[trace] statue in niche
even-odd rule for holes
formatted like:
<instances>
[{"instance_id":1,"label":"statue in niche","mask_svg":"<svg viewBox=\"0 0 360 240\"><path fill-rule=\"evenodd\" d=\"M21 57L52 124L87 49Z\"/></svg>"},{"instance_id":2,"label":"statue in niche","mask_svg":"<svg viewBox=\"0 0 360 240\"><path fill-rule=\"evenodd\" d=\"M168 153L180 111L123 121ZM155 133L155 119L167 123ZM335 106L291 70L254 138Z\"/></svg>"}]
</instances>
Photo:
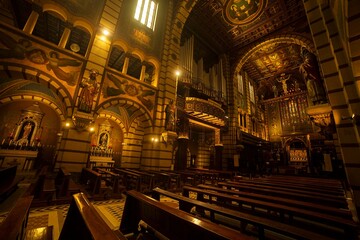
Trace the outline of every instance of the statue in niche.
<instances>
[{"instance_id":1,"label":"statue in niche","mask_svg":"<svg viewBox=\"0 0 360 240\"><path fill-rule=\"evenodd\" d=\"M99 141L99 146L102 148L106 148L108 144L108 135L106 133L102 133L100 136Z\"/></svg>"},{"instance_id":2,"label":"statue in niche","mask_svg":"<svg viewBox=\"0 0 360 240\"><path fill-rule=\"evenodd\" d=\"M81 83L80 85L82 89L79 96L78 110L83 112L90 113L92 108L93 100L96 95L98 92L98 84L96 80L97 75L99 74L98 71L93 69L90 73L89 78L84 78Z\"/></svg>"},{"instance_id":3,"label":"statue in niche","mask_svg":"<svg viewBox=\"0 0 360 240\"><path fill-rule=\"evenodd\" d=\"M20 133L19 136L18 140L18 144L28 144L31 139L32 131L33 131L34 123L28 121L24 123Z\"/></svg>"},{"instance_id":4,"label":"statue in niche","mask_svg":"<svg viewBox=\"0 0 360 240\"><path fill-rule=\"evenodd\" d=\"M170 100L165 109L166 116L165 121L165 130L170 131L174 131L175 129L175 105L173 100Z\"/></svg>"},{"instance_id":5,"label":"statue in niche","mask_svg":"<svg viewBox=\"0 0 360 240\"><path fill-rule=\"evenodd\" d=\"M309 97L314 105L321 104L325 102L326 102L325 90L324 89L321 78L317 61L316 56L307 50L306 48L302 47L301 50L301 56L303 60L303 63L299 66L299 71L302 75L307 87Z\"/></svg>"}]
</instances>

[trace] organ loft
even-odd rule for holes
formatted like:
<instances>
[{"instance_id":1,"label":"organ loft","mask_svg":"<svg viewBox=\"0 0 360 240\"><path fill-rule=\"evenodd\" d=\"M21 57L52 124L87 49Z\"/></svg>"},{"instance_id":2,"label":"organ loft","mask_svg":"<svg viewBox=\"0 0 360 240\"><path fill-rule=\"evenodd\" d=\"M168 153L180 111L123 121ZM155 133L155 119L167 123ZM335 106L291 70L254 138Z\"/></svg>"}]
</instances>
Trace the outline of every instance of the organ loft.
<instances>
[{"instance_id":1,"label":"organ loft","mask_svg":"<svg viewBox=\"0 0 360 240\"><path fill-rule=\"evenodd\" d=\"M358 239L358 211L360 207L360 181L358 175L360 164L360 51L358 23L360 18L360 3L355 0L141 0L2 0L0 6L0 222L1 239ZM57 212L50 212L48 207L54 207Z\"/></svg>"}]
</instances>

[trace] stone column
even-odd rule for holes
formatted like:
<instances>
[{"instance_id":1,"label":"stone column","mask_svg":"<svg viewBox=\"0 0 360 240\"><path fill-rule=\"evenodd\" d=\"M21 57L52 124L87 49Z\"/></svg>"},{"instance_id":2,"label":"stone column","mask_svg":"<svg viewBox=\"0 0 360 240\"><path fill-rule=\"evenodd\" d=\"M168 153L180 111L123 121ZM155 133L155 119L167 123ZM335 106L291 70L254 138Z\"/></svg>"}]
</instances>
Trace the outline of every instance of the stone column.
<instances>
[{"instance_id":1,"label":"stone column","mask_svg":"<svg viewBox=\"0 0 360 240\"><path fill-rule=\"evenodd\" d=\"M128 67L129 63L129 57L127 54L126 57L125 57L123 66L122 71L123 74L127 74Z\"/></svg>"},{"instance_id":2,"label":"stone column","mask_svg":"<svg viewBox=\"0 0 360 240\"><path fill-rule=\"evenodd\" d=\"M69 23L67 23L67 26L65 28L61 38L59 42L58 46L62 48L65 48L68 41L71 33L71 29L72 25Z\"/></svg>"},{"instance_id":3,"label":"stone column","mask_svg":"<svg viewBox=\"0 0 360 240\"><path fill-rule=\"evenodd\" d=\"M216 170L222 170L222 163L223 147L224 149L223 144L216 144L215 147L215 166L214 166Z\"/></svg>"},{"instance_id":4,"label":"stone column","mask_svg":"<svg viewBox=\"0 0 360 240\"><path fill-rule=\"evenodd\" d=\"M23 29L24 32L29 34L33 34L32 33L36 25L39 15L42 11L42 8L40 6L33 4L33 9Z\"/></svg>"},{"instance_id":5,"label":"stone column","mask_svg":"<svg viewBox=\"0 0 360 240\"><path fill-rule=\"evenodd\" d=\"M178 142L178 147L175 158L175 163L174 170L178 171L181 170L185 170L187 165L187 155L188 145L189 139L187 138L178 138L177 144Z\"/></svg>"},{"instance_id":6,"label":"stone column","mask_svg":"<svg viewBox=\"0 0 360 240\"><path fill-rule=\"evenodd\" d=\"M139 80L143 82L145 77L146 66L143 64L141 68L141 71Z\"/></svg>"}]
</instances>

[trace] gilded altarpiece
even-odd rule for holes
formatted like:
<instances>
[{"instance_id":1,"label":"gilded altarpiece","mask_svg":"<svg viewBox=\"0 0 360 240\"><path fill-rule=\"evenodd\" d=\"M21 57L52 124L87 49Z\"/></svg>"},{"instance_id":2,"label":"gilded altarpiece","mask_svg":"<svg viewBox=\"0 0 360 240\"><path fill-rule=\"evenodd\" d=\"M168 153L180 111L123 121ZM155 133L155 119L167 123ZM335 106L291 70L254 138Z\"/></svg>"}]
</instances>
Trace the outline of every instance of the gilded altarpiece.
<instances>
[{"instance_id":1,"label":"gilded altarpiece","mask_svg":"<svg viewBox=\"0 0 360 240\"><path fill-rule=\"evenodd\" d=\"M266 101L266 109L269 131L270 140L278 140L280 136L283 136L295 134L306 134L312 132L312 125L310 119L306 113L306 109L308 105L306 94L298 94L293 96L285 98L280 98L270 101Z\"/></svg>"}]
</instances>

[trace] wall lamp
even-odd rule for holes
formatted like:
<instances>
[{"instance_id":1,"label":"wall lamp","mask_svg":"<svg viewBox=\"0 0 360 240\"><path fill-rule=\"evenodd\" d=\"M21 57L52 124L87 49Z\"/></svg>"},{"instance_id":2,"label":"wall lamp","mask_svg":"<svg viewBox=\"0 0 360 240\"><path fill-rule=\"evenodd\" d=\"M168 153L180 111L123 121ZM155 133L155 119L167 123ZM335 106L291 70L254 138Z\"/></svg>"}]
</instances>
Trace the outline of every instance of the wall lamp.
<instances>
[{"instance_id":1,"label":"wall lamp","mask_svg":"<svg viewBox=\"0 0 360 240\"><path fill-rule=\"evenodd\" d=\"M353 113L352 115L348 117L342 116L341 119L344 120L352 120L358 127L360 124L360 115L358 114Z\"/></svg>"}]
</instances>

